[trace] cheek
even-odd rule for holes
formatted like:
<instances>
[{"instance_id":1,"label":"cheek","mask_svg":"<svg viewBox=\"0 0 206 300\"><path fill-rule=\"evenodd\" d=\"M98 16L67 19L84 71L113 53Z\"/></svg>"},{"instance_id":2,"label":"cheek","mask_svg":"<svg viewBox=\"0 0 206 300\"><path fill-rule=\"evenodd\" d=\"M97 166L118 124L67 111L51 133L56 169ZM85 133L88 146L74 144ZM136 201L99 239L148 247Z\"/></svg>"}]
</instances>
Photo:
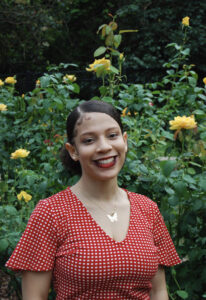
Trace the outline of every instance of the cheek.
<instances>
[{"instance_id":1,"label":"cheek","mask_svg":"<svg viewBox=\"0 0 206 300\"><path fill-rule=\"evenodd\" d=\"M121 152L125 152L126 154L127 150L127 144L123 141L122 140L119 144L119 146L118 146Z\"/></svg>"},{"instance_id":2,"label":"cheek","mask_svg":"<svg viewBox=\"0 0 206 300\"><path fill-rule=\"evenodd\" d=\"M80 146L78 149L80 159L88 158L92 155L94 151L92 147L90 146L85 146L87 147L83 146Z\"/></svg>"}]
</instances>

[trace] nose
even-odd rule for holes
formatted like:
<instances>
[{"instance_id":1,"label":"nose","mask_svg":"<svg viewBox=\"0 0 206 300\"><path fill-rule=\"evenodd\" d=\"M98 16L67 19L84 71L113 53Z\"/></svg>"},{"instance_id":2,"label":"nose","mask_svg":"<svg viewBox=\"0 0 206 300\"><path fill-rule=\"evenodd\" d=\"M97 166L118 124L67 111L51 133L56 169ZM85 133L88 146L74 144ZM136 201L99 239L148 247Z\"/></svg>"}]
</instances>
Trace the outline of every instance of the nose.
<instances>
[{"instance_id":1,"label":"nose","mask_svg":"<svg viewBox=\"0 0 206 300\"><path fill-rule=\"evenodd\" d=\"M100 138L99 139L97 148L97 152L106 152L112 149L112 147L108 140L104 137Z\"/></svg>"}]
</instances>

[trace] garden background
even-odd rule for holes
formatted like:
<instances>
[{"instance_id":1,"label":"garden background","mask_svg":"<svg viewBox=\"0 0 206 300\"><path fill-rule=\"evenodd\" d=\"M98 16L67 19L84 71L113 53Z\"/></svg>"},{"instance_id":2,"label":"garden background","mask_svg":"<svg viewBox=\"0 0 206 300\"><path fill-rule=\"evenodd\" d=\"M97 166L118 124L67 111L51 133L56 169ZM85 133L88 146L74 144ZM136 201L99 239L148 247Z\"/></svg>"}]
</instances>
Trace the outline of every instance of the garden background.
<instances>
[{"instance_id":1,"label":"garden background","mask_svg":"<svg viewBox=\"0 0 206 300\"><path fill-rule=\"evenodd\" d=\"M77 0L56 1L2 0L0 6L1 46L0 63L1 69L0 94L0 252L1 278L6 275L11 278L8 299L12 299L14 290L17 298L21 299L20 278L3 266L14 248L26 225L29 215L39 200L57 192L74 183L78 178L64 170L59 159L59 153L66 139L65 132L65 121L69 111L81 101L89 99L96 99L113 103L122 114L122 120L129 137L129 150L124 168L119 177L119 184L130 190L147 195L157 202L183 263L175 268L167 269L167 280L170 299L182 299L197 300L206 298L204 287L206 283L205 252L206 175L206 56L204 49L206 37L206 26L205 21L206 5L205 1L188 1L184 4L177 1L98 1L98 8L95 1ZM54 299L54 293L51 289L49 299Z\"/></svg>"}]
</instances>

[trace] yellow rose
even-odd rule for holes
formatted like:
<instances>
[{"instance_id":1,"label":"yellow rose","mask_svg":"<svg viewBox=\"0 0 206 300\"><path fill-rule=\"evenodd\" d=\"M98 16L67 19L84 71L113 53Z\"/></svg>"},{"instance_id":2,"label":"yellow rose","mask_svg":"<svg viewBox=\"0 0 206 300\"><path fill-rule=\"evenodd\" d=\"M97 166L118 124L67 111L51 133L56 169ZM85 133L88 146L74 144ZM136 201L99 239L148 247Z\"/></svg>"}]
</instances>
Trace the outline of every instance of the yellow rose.
<instances>
[{"instance_id":1,"label":"yellow rose","mask_svg":"<svg viewBox=\"0 0 206 300\"><path fill-rule=\"evenodd\" d=\"M7 111L7 106L4 104L0 103L0 111Z\"/></svg>"},{"instance_id":2,"label":"yellow rose","mask_svg":"<svg viewBox=\"0 0 206 300\"><path fill-rule=\"evenodd\" d=\"M41 126L44 127L48 127L48 124L44 123L42 123Z\"/></svg>"},{"instance_id":3,"label":"yellow rose","mask_svg":"<svg viewBox=\"0 0 206 300\"><path fill-rule=\"evenodd\" d=\"M65 83L69 80L71 82L75 82L77 79L75 75L70 75L66 74L63 78L63 80Z\"/></svg>"},{"instance_id":4,"label":"yellow rose","mask_svg":"<svg viewBox=\"0 0 206 300\"><path fill-rule=\"evenodd\" d=\"M184 17L182 20L182 24L185 26L189 26L189 22L190 18L187 16L188 17Z\"/></svg>"},{"instance_id":5,"label":"yellow rose","mask_svg":"<svg viewBox=\"0 0 206 300\"><path fill-rule=\"evenodd\" d=\"M125 59L124 58L124 53L120 53L119 58L121 60Z\"/></svg>"},{"instance_id":6,"label":"yellow rose","mask_svg":"<svg viewBox=\"0 0 206 300\"><path fill-rule=\"evenodd\" d=\"M17 82L15 78L13 77L8 77L5 79L5 83L10 84L15 84Z\"/></svg>"},{"instance_id":7,"label":"yellow rose","mask_svg":"<svg viewBox=\"0 0 206 300\"><path fill-rule=\"evenodd\" d=\"M206 86L206 77L203 78L203 82Z\"/></svg>"},{"instance_id":8,"label":"yellow rose","mask_svg":"<svg viewBox=\"0 0 206 300\"><path fill-rule=\"evenodd\" d=\"M170 129L172 130L176 130L180 131L182 129L192 129L197 127L197 123L195 121L194 116L190 116L190 117L183 116L183 117L178 116L173 119L175 120L172 120L168 123L171 125Z\"/></svg>"},{"instance_id":9,"label":"yellow rose","mask_svg":"<svg viewBox=\"0 0 206 300\"><path fill-rule=\"evenodd\" d=\"M131 116L131 113L130 112L126 113L127 109L127 106L122 112L121 117L130 116ZM134 115L137 115L138 113L139 112L134 112Z\"/></svg>"},{"instance_id":10,"label":"yellow rose","mask_svg":"<svg viewBox=\"0 0 206 300\"><path fill-rule=\"evenodd\" d=\"M28 151L24 149L19 149L15 151L16 152L11 153L11 159L25 158L26 157L29 155L30 151Z\"/></svg>"},{"instance_id":11,"label":"yellow rose","mask_svg":"<svg viewBox=\"0 0 206 300\"><path fill-rule=\"evenodd\" d=\"M131 115L131 113L130 112L126 113L127 109L127 107L122 111L122 115L120 116L125 117L127 115Z\"/></svg>"},{"instance_id":12,"label":"yellow rose","mask_svg":"<svg viewBox=\"0 0 206 300\"><path fill-rule=\"evenodd\" d=\"M110 69L111 63L109 59L105 59L105 57L101 59L95 59L95 61L91 64L88 66L90 67L85 69L88 71L92 71L97 72L99 68L100 69L101 68L102 70L109 71Z\"/></svg>"},{"instance_id":13,"label":"yellow rose","mask_svg":"<svg viewBox=\"0 0 206 300\"><path fill-rule=\"evenodd\" d=\"M40 87L40 80L36 80L36 86L39 87Z\"/></svg>"},{"instance_id":14,"label":"yellow rose","mask_svg":"<svg viewBox=\"0 0 206 300\"><path fill-rule=\"evenodd\" d=\"M0 78L0 86L3 86L4 84L4 83Z\"/></svg>"},{"instance_id":15,"label":"yellow rose","mask_svg":"<svg viewBox=\"0 0 206 300\"><path fill-rule=\"evenodd\" d=\"M24 191L21 191L17 196L18 200L21 201L22 199L26 202L29 202L32 198L32 196Z\"/></svg>"}]
</instances>

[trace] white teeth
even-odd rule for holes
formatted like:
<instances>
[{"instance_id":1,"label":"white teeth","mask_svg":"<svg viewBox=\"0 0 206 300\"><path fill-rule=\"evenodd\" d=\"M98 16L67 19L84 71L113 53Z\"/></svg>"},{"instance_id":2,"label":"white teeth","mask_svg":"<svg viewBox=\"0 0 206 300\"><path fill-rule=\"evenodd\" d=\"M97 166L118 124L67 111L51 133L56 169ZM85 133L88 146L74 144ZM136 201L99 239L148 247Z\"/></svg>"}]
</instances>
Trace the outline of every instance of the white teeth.
<instances>
[{"instance_id":1,"label":"white teeth","mask_svg":"<svg viewBox=\"0 0 206 300\"><path fill-rule=\"evenodd\" d=\"M114 157L111 158L110 158L103 160L98 160L97 162L101 164L106 164L110 163L114 161Z\"/></svg>"}]
</instances>

